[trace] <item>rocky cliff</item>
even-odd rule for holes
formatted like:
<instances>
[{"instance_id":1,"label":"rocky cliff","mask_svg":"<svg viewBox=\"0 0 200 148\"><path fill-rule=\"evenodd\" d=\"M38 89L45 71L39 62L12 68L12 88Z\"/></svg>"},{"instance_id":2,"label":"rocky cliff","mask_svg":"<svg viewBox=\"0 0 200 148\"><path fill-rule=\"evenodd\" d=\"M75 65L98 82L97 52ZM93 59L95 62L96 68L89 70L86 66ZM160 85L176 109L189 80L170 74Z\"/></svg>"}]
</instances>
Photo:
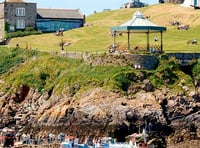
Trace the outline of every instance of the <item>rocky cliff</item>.
<instances>
[{"instance_id":1,"label":"rocky cliff","mask_svg":"<svg viewBox=\"0 0 200 148\"><path fill-rule=\"evenodd\" d=\"M154 132L154 136L156 135L159 142L160 146L166 147L166 143L177 143L193 139L198 139L200 136L200 118L199 113L200 103L200 87L198 86L195 90L189 91L186 84L183 86L186 90L181 93L176 95L170 92L166 86L161 89L156 89L149 80L143 80L143 83L129 87L128 91L137 92L133 95L124 95L120 92L110 91L103 88L92 88L76 94L72 97L64 93L58 95L48 92L41 94L28 86L21 85L21 87L13 94L7 94L2 92L0 95L1 104L0 102L0 113L1 117L0 126L15 126L16 129L36 133L45 131L58 133L59 132L64 131L69 134L76 135L80 137L84 137L88 134L94 136L103 136L103 135L116 137L120 141L124 141L126 136L133 132L137 132L139 128L146 127ZM149 123L152 123L152 129L148 127ZM187 92L188 96L185 95Z\"/></svg>"}]
</instances>

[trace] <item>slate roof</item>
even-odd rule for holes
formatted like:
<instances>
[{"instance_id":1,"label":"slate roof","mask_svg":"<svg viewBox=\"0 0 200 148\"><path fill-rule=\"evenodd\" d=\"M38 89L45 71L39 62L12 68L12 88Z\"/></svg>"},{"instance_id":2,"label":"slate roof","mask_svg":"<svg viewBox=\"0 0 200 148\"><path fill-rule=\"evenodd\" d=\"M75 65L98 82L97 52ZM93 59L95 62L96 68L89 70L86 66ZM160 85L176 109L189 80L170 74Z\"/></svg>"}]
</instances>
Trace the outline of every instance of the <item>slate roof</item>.
<instances>
[{"instance_id":1,"label":"slate roof","mask_svg":"<svg viewBox=\"0 0 200 148\"><path fill-rule=\"evenodd\" d=\"M84 17L82 13L81 13L79 9L37 9L37 13L40 18L49 18L54 19L52 18L61 19L67 18L70 19L84 19Z\"/></svg>"}]
</instances>

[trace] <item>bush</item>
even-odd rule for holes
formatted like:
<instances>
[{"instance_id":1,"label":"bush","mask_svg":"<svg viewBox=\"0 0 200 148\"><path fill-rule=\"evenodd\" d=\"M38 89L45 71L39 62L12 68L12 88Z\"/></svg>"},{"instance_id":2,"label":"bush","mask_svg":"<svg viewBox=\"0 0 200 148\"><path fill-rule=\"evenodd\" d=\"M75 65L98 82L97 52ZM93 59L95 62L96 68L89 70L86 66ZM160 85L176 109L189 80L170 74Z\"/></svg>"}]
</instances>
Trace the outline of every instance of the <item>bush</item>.
<instances>
[{"instance_id":1,"label":"bush","mask_svg":"<svg viewBox=\"0 0 200 148\"><path fill-rule=\"evenodd\" d=\"M9 30L9 25L6 21L5 26L5 31L8 32Z\"/></svg>"},{"instance_id":2,"label":"bush","mask_svg":"<svg viewBox=\"0 0 200 148\"><path fill-rule=\"evenodd\" d=\"M32 27L27 27L26 26L25 31L37 31Z\"/></svg>"},{"instance_id":3,"label":"bush","mask_svg":"<svg viewBox=\"0 0 200 148\"><path fill-rule=\"evenodd\" d=\"M114 76L114 79L117 83L118 87L124 91L127 91L131 83L134 79L136 76L134 72L121 72L123 73L119 73Z\"/></svg>"},{"instance_id":4,"label":"bush","mask_svg":"<svg viewBox=\"0 0 200 148\"><path fill-rule=\"evenodd\" d=\"M175 60L172 58L173 59L165 60L160 60L160 65L158 67L155 71L151 71L149 74L149 78L154 86L158 87L158 88L162 86L163 85L171 85L175 84L178 79L179 79L176 73L177 70L179 70L179 67Z\"/></svg>"},{"instance_id":5,"label":"bush","mask_svg":"<svg viewBox=\"0 0 200 148\"><path fill-rule=\"evenodd\" d=\"M195 79L199 81L200 81L200 62L197 63L197 65L196 63L192 69L192 74L194 78Z\"/></svg>"},{"instance_id":6,"label":"bush","mask_svg":"<svg viewBox=\"0 0 200 148\"><path fill-rule=\"evenodd\" d=\"M45 81L50 75L44 72L41 72L40 75L40 79L43 81Z\"/></svg>"},{"instance_id":7,"label":"bush","mask_svg":"<svg viewBox=\"0 0 200 148\"><path fill-rule=\"evenodd\" d=\"M7 33L5 34L5 38L11 38L18 37L22 37L30 35L35 35L43 33L40 31L32 31L30 27L28 30L22 31L13 32Z\"/></svg>"}]
</instances>

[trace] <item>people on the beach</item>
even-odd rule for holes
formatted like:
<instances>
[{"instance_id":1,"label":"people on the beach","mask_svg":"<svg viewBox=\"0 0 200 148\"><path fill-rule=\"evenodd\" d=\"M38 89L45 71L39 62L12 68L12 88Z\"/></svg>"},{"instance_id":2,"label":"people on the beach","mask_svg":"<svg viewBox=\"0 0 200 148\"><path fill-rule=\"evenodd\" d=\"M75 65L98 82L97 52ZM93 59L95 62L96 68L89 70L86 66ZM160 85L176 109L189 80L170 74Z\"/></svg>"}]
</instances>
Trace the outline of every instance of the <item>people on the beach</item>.
<instances>
[{"instance_id":1,"label":"people on the beach","mask_svg":"<svg viewBox=\"0 0 200 148\"><path fill-rule=\"evenodd\" d=\"M13 147L16 139L15 135L13 130L9 130L11 131L6 131L5 135L4 136L4 142L3 147Z\"/></svg>"},{"instance_id":2,"label":"people on the beach","mask_svg":"<svg viewBox=\"0 0 200 148\"><path fill-rule=\"evenodd\" d=\"M80 143L79 138L75 136L70 136L62 132L58 134L43 132L45 133L35 133L29 132L31 133L25 132L21 132L17 131L16 133L14 132L7 134L6 137L4 141L4 145L5 147L14 146L14 142L17 146L17 144L26 145L41 145L48 144L60 144L61 146L62 142L64 142L68 141L72 148L75 147L77 147ZM95 137L91 135L87 136L86 136L84 145L91 146L98 148L105 142L102 138L103 137Z\"/></svg>"}]
</instances>

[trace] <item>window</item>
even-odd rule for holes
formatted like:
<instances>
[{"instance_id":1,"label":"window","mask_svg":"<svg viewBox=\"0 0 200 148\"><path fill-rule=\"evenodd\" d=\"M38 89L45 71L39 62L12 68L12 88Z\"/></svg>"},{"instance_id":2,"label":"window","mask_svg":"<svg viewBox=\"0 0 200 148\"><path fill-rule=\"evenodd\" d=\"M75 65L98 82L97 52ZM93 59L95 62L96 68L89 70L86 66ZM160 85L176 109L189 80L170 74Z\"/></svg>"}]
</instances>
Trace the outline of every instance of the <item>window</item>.
<instances>
[{"instance_id":1,"label":"window","mask_svg":"<svg viewBox=\"0 0 200 148\"><path fill-rule=\"evenodd\" d=\"M15 27L14 26L10 26L10 31L12 31L10 32L15 31Z\"/></svg>"},{"instance_id":2,"label":"window","mask_svg":"<svg viewBox=\"0 0 200 148\"><path fill-rule=\"evenodd\" d=\"M25 21L23 20L17 20L16 28L19 29L25 29Z\"/></svg>"},{"instance_id":3,"label":"window","mask_svg":"<svg viewBox=\"0 0 200 148\"><path fill-rule=\"evenodd\" d=\"M16 8L16 16L25 16L25 8Z\"/></svg>"}]
</instances>

